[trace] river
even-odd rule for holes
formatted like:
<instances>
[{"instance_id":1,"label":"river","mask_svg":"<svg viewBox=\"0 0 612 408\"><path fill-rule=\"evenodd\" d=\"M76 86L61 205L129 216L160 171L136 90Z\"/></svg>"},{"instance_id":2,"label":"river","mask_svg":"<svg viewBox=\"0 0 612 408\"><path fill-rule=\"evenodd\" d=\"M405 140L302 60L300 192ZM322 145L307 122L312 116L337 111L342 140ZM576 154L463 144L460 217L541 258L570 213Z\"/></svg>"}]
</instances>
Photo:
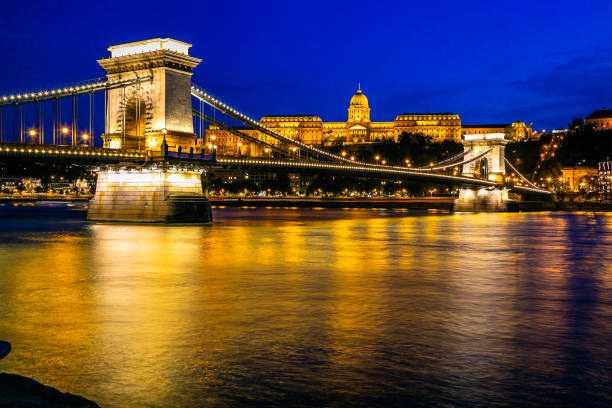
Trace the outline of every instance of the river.
<instances>
[{"instance_id":1,"label":"river","mask_svg":"<svg viewBox=\"0 0 612 408\"><path fill-rule=\"evenodd\" d=\"M453 406L465 407L564 406L612 406L612 214L583 213L507 213L449 214L378 210L217 209L213 224L196 226L90 224L78 218L0 218L0 339L12 342L13 352L0 363L0 371L29 376L47 385L94 400L103 407L238 406Z\"/></svg>"}]
</instances>

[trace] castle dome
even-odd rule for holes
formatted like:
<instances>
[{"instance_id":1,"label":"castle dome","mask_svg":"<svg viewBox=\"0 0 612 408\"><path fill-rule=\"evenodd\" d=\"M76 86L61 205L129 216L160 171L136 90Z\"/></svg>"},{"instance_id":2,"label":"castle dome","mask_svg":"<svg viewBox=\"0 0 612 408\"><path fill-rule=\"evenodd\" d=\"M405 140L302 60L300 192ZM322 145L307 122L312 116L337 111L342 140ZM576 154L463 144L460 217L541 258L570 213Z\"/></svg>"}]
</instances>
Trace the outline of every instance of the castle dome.
<instances>
[{"instance_id":1,"label":"castle dome","mask_svg":"<svg viewBox=\"0 0 612 408\"><path fill-rule=\"evenodd\" d=\"M350 106L361 106L368 107L368 99L362 92L359 88L355 95L353 95L350 101Z\"/></svg>"}]
</instances>

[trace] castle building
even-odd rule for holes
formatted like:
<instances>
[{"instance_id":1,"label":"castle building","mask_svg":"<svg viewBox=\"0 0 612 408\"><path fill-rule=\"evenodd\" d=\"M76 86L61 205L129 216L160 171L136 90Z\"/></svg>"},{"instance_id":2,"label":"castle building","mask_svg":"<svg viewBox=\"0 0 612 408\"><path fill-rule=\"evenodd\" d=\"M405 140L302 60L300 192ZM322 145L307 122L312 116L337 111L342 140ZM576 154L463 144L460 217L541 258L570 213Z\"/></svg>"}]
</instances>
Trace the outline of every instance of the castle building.
<instances>
[{"instance_id":1,"label":"castle building","mask_svg":"<svg viewBox=\"0 0 612 408\"><path fill-rule=\"evenodd\" d=\"M596 130L605 130L612 129L612 110L607 110L604 108L601 110L596 110L585 118L585 126L589 126Z\"/></svg>"},{"instance_id":2,"label":"castle building","mask_svg":"<svg viewBox=\"0 0 612 408\"><path fill-rule=\"evenodd\" d=\"M341 143L345 145L381 142L390 139L396 141L402 133L423 134L430 137L437 142L448 140L459 142L464 133L509 133L514 140L521 140L531 136L531 128L522 122L499 125L474 125L462 126L459 115L452 113L405 113L396 116L395 120L387 122L371 122L371 110L368 99L359 87L349 101L347 120L343 122L325 122L318 116L310 114L296 115L264 116L259 123L286 137L297 140L309 145L328 146ZM215 147L219 155L267 156L273 152L258 144L249 142L228 131L211 125L205 132L205 142L209 148ZM251 137L257 138L273 145L279 145L281 142L255 130L247 128L235 128L239 131Z\"/></svg>"},{"instance_id":3,"label":"castle building","mask_svg":"<svg viewBox=\"0 0 612 408\"><path fill-rule=\"evenodd\" d=\"M397 141L399 136L403 133L420 133L430 136L436 141L450 140L459 141L461 136L461 120L457 114L449 113L407 113L398 115L394 121L384 122L371 122L371 110L368 99L360 88L351 98L349 103L346 122L324 122L320 117L310 114L294 115L265 116L260 120L261 124L282 135L302 142L311 145L327 146L339 143L345 144L375 143L390 139ZM272 153L260 145L245 140L228 131L213 125L205 131L205 142L209 147L216 146L218 154L226 155L265 156ZM255 130L247 128L235 128L240 132L274 145L282 143Z\"/></svg>"}]
</instances>

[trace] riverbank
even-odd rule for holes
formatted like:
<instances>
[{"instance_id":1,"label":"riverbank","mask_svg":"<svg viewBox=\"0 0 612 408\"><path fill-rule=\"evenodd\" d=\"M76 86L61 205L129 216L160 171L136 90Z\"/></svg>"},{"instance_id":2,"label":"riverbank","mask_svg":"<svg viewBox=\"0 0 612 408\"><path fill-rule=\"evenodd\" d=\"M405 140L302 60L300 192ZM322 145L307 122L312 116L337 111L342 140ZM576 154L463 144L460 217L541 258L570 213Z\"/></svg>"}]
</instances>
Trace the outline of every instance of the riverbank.
<instances>
[{"instance_id":1,"label":"riverbank","mask_svg":"<svg viewBox=\"0 0 612 408\"><path fill-rule=\"evenodd\" d=\"M452 211L455 197L433 197L431 198L414 198L402 199L380 198L360 199L362 198L350 199L326 198L317 199L311 198L210 198L211 206L215 208L239 208L243 207L260 208L327 208L331 209L352 208L376 208L418 210L433 210ZM513 203L511 211L522 211L526 212L539 211L552 211L557 210L556 203L551 201L519 201Z\"/></svg>"},{"instance_id":2,"label":"riverbank","mask_svg":"<svg viewBox=\"0 0 612 408\"><path fill-rule=\"evenodd\" d=\"M4 195L0 196L0 203L25 202L41 202L45 201L52 202L63 202L67 201L74 202L87 202L94 196L75 196L45 195Z\"/></svg>"},{"instance_id":3,"label":"riverbank","mask_svg":"<svg viewBox=\"0 0 612 408\"><path fill-rule=\"evenodd\" d=\"M576 201L568 202L564 201L555 202L555 210L562 211L566 211L570 212L577 211L588 211L607 212L612 211L612 202L590 201Z\"/></svg>"},{"instance_id":4,"label":"riverbank","mask_svg":"<svg viewBox=\"0 0 612 408\"><path fill-rule=\"evenodd\" d=\"M455 197L403 198L322 198L286 197L266 197L258 198L210 197L211 207L216 208L320 208L338 209L347 208L362 208L366 209L377 208L417 210L433 210L452 211ZM0 198L0 204L11 204L18 205L21 209L15 208L13 212L23 213L24 206L30 206L30 212L35 212L44 208L51 208L68 207L69 210L82 212L86 210L89 197L33 197L5 196ZM541 211L590 211L607 212L612 211L612 202L588 201L516 201L511 210L524 212Z\"/></svg>"},{"instance_id":5,"label":"riverbank","mask_svg":"<svg viewBox=\"0 0 612 408\"><path fill-rule=\"evenodd\" d=\"M446 210L451 211L454 199L445 197L444 198L418 199L352 199L324 198L320 199L310 198L211 198L209 199L213 208L223 208L227 207L236 208L242 207L265 208L328 208L332 209L349 208L377 208L425 210L429 209Z\"/></svg>"},{"instance_id":6,"label":"riverbank","mask_svg":"<svg viewBox=\"0 0 612 408\"><path fill-rule=\"evenodd\" d=\"M99 408L99 405L94 402L79 396L68 393L63 393L55 388L44 385L30 378L14 374L0 373L0 407L10 407L18 408L22 407L69 408Z\"/></svg>"}]
</instances>

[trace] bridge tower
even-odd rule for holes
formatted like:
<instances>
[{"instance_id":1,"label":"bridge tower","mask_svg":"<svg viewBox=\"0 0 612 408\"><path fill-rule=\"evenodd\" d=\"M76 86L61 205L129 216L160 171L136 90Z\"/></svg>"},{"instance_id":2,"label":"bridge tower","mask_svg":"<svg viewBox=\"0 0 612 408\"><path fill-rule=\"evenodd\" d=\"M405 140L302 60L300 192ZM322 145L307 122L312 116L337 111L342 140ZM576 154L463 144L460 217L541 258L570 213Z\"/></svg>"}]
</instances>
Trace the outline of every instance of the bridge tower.
<instances>
[{"instance_id":1,"label":"bridge tower","mask_svg":"<svg viewBox=\"0 0 612 408\"><path fill-rule=\"evenodd\" d=\"M463 165L462 175L466 177L479 177L494 181L499 184L503 183L503 179L505 172L505 145L509 142L503 133L489 133L487 134L466 134L463 138L462 143L464 147L464 151L468 151L464 157L466 161L483 153L490 150L487 154L478 159Z\"/></svg>"},{"instance_id":2,"label":"bridge tower","mask_svg":"<svg viewBox=\"0 0 612 408\"><path fill-rule=\"evenodd\" d=\"M156 151L160 154L164 140L169 151L188 151L198 143L193 127L191 92L191 72L202 60L189 55L190 44L167 38L158 38L108 47L110 58L98 60L99 65L106 70L110 87L107 91L105 102L105 131L103 136L104 146L108 148ZM99 168L95 196L90 200L87 219L95 221L145 222L209 222L212 218L210 204L203 192L201 177L206 168L173 167L163 163L148 162L144 165L116 165ZM136 80L134 85L113 87L112 80Z\"/></svg>"},{"instance_id":3,"label":"bridge tower","mask_svg":"<svg viewBox=\"0 0 612 408\"><path fill-rule=\"evenodd\" d=\"M454 204L454 211L507 211L509 202L507 191L503 186L505 170L505 147L508 141L503 133L490 133L488 134L468 134L464 135L462 143L466 152L464 159L466 161L481 155L481 157L463 165L462 175L466 177L475 177L487 179L496 183L497 187L486 189L476 189L468 187L459 188L459 197Z\"/></svg>"},{"instance_id":4,"label":"bridge tower","mask_svg":"<svg viewBox=\"0 0 612 408\"><path fill-rule=\"evenodd\" d=\"M120 79L143 79L133 85L108 89L106 100L106 125L103 139L105 147L119 149L158 150L165 138L169 151L176 151L180 147L184 152L197 143L193 128L191 94L191 79L192 71L202 60L189 55L190 44L167 38L157 38L148 40L116 45L109 47L110 58L98 60L99 65L106 70L109 82Z\"/></svg>"}]
</instances>

